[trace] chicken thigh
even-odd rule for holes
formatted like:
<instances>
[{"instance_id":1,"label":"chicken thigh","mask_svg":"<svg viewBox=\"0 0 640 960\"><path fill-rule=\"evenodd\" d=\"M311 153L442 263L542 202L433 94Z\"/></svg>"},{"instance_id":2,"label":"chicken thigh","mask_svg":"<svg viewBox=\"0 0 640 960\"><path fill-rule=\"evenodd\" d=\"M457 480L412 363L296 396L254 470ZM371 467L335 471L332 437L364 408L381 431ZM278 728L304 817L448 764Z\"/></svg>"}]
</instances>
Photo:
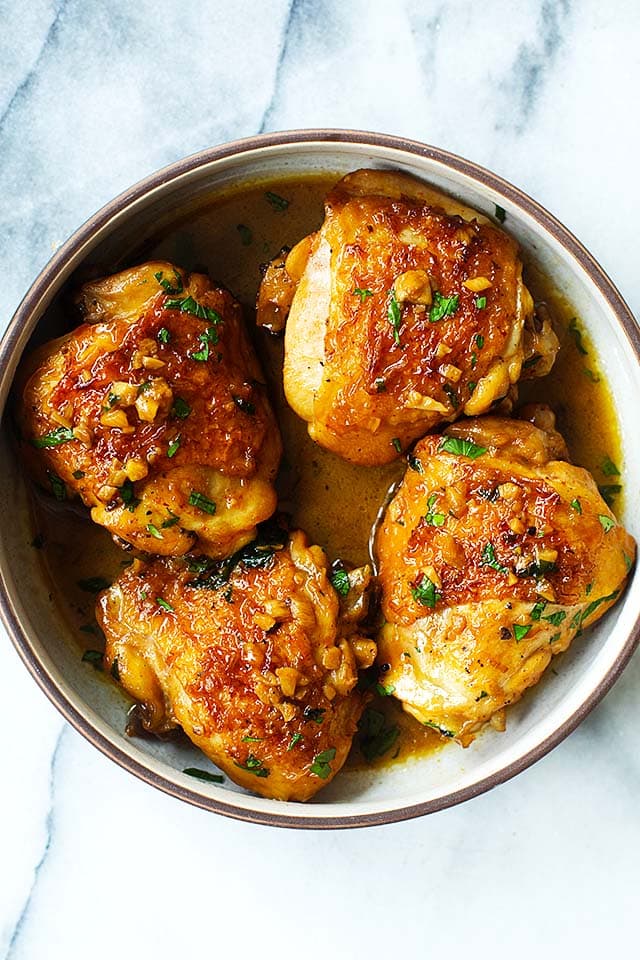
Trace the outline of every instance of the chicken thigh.
<instances>
[{"instance_id":1,"label":"chicken thigh","mask_svg":"<svg viewBox=\"0 0 640 960\"><path fill-rule=\"evenodd\" d=\"M420 722L467 746L485 722L504 728L504 707L518 700L527 688L537 683L553 655L565 650L580 632L604 614L621 594L635 556L635 544L603 500L590 473L567 462L567 451L547 407L531 411L537 423L486 417L453 424L440 436L429 436L417 445L407 473L386 511L375 542L383 600L384 623L379 634L378 649L384 684Z\"/></svg>"},{"instance_id":2,"label":"chicken thigh","mask_svg":"<svg viewBox=\"0 0 640 960\"><path fill-rule=\"evenodd\" d=\"M488 219L406 175L385 171L361 170L344 177L325 199L325 219L320 230L274 261L266 271L258 301L258 322L276 330L290 305L285 337L284 389L289 404L308 425L310 435L320 445L357 464L385 464L438 424L466 415L479 415L506 396L521 377L540 376L551 369L559 344L547 318L535 316L532 299L522 280L522 267L516 243Z\"/></svg>"},{"instance_id":3,"label":"chicken thigh","mask_svg":"<svg viewBox=\"0 0 640 960\"><path fill-rule=\"evenodd\" d=\"M375 658L375 643L359 635L358 623L366 611L369 570L341 571L338 594L329 579L325 554L318 546L309 546L300 530L288 536L277 531L244 547L237 555L218 563L188 559L157 559L147 564L136 560L98 600L97 617L106 637L105 664L130 694L142 704L142 720L147 730L160 733L178 727L235 782L264 796L285 800L306 800L328 783L344 764L367 696L356 689L358 666L369 667Z\"/></svg>"},{"instance_id":4,"label":"chicken thigh","mask_svg":"<svg viewBox=\"0 0 640 960\"><path fill-rule=\"evenodd\" d=\"M212 286L205 275L186 273L165 262L151 262L83 286L78 301L86 322L69 334L38 349L23 368L19 413L24 452L36 477L60 499L76 493L91 510L92 518L119 538L140 549L163 555L180 555L195 547L216 557L231 553L254 536L256 524L273 514L277 501L273 486L281 452L280 434L269 404L259 365L244 329L240 306L227 291Z\"/></svg>"}]
</instances>

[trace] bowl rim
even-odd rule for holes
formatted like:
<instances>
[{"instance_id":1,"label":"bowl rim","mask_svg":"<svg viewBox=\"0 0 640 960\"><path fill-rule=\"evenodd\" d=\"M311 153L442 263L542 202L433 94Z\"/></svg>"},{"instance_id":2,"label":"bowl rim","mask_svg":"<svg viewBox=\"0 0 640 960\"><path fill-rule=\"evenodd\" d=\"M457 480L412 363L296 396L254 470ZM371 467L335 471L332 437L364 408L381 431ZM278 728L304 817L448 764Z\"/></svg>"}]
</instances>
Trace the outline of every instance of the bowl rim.
<instances>
[{"instance_id":1,"label":"bowl rim","mask_svg":"<svg viewBox=\"0 0 640 960\"><path fill-rule=\"evenodd\" d=\"M334 128L311 128L260 134L224 143L190 155L162 168L123 191L82 224L58 250L40 272L21 301L0 342L0 386L7 388L13 377L16 348L23 329L68 260L113 217L158 187L163 187L186 174L218 160L249 153L268 147L284 147L295 144L351 144L388 149L430 160L468 178L524 211L570 255L595 285L622 330L640 367L640 330L631 311L611 279L582 243L555 217L519 188L478 164L436 147L402 137L358 130ZM608 692L623 671L640 640L640 613L613 663L582 703L559 727L523 755L493 773L461 789L430 800L393 809L355 814L315 816L309 806L310 816L246 809L194 791L148 768L105 737L57 683L44 664L16 614L4 573L0 568L0 617L18 654L43 692L71 725L106 756L143 781L190 804L246 822L290 828L333 829L383 825L422 816L471 799L512 778L547 754L573 731Z\"/></svg>"}]
</instances>

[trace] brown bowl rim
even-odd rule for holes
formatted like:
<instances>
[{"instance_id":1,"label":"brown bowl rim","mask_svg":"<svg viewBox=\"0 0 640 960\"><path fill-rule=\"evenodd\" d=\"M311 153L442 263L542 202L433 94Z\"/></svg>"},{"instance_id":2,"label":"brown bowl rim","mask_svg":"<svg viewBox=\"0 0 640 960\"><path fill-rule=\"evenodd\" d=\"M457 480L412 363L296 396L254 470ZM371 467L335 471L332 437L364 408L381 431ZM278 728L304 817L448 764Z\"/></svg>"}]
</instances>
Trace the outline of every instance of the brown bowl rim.
<instances>
[{"instance_id":1,"label":"brown bowl rim","mask_svg":"<svg viewBox=\"0 0 640 960\"><path fill-rule=\"evenodd\" d=\"M301 143L354 143L366 146L387 148L433 160L488 187L532 217L543 231L551 235L578 263L600 291L624 332L636 360L640 365L640 330L629 307L605 271L575 236L556 218L523 191L480 165L449 152L414 140L367 131L332 128L312 128L261 134L224 143L181 159L155 172L115 197L79 227L57 251L32 284L9 324L0 344L0 378L5 379L12 371L15 347L22 329L68 259L98 230L117 214L152 190L213 161L267 147ZM382 825L414 818L438 811L478 796L513 777L543 757L569 735L604 697L623 671L640 640L640 615L636 620L623 647L609 670L575 712L550 735L521 757L500 770L465 788L435 799L399 808L364 814L325 817L309 816L293 817L285 813L246 810L197 793L154 772L112 743L91 723L58 686L38 657L30 640L15 614L5 579L0 569L0 616L21 659L44 693L70 724L101 752L138 778L170 795L202 808L242 821L287 828L334 829Z\"/></svg>"}]
</instances>

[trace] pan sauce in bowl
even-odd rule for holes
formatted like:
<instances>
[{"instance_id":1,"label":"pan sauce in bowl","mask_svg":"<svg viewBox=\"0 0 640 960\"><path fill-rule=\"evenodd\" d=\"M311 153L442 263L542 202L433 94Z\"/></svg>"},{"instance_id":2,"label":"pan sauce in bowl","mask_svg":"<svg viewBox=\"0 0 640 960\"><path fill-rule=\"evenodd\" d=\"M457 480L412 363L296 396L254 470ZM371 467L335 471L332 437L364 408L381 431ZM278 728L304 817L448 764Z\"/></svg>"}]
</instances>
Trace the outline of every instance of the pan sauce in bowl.
<instances>
[{"instance_id":1,"label":"pan sauce in bowl","mask_svg":"<svg viewBox=\"0 0 640 960\"><path fill-rule=\"evenodd\" d=\"M97 272L109 272L148 259L168 259L189 270L204 269L214 281L224 284L247 306L247 320L253 328L251 313L260 279L260 264L274 256L285 243L290 245L317 227L322 219L322 199L340 174L272 180L202 202L175 218L141 246L122 251L116 262L100 263ZM280 505L314 542L323 546L331 561L340 558L355 565L369 562L368 543L372 526L392 484L401 477L406 465L403 460L378 469L354 466L321 449L308 438L306 426L284 402L281 377L283 341L257 329L253 336L269 383L284 441L285 452L279 478ZM621 494L613 491L620 481L614 471L621 469L620 436L610 389L599 368L596 353L568 302L525 257L525 279L536 301L547 303L562 345L551 375L523 386L520 398L548 402L558 414L558 428L566 438L574 461L592 471L598 483L608 486L615 510L621 507ZM128 559L104 530L91 523L85 511L66 509L35 493L36 539L56 600L78 643L78 652L100 649L101 642L93 616L93 593L116 577ZM386 714L388 724L401 730L391 749L375 764L383 766L440 749L442 739L404 714L396 701L379 697L372 705ZM356 741L350 760L351 767L364 763ZM126 704L123 693L117 691L123 702L122 723L124 728ZM95 683L110 681L96 673ZM526 696L536 697L535 689Z\"/></svg>"}]
</instances>

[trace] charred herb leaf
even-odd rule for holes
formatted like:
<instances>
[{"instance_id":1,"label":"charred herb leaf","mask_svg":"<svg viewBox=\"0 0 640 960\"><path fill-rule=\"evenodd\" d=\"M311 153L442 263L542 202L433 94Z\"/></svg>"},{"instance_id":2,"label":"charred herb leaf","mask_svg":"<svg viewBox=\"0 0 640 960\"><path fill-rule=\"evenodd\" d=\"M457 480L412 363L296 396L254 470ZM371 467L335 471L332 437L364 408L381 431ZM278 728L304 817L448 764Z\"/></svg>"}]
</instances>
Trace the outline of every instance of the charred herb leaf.
<instances>
[{"instance_id":1,"label":"charred herb leaf","mask_svg":"<svg viewBox=\"0 0 640 960\"><path fill-rule=\"evenodd\" d=\"M219 784L224 782L224 778L222 775L209 773L210 772L197 768L190 767L184 769L183 773L201 781Z\"/></svg>"},{"instance_id":2,"label":"charred herb leaf","mask_svg":"<svg viewBox=\"0 0 640 960\"><path fill-rule=\"evenodd\" d=\"M189 584L193 588L218 589L226 584L235 568L240 565L251 568L265 567L270 564L275 553L284 547L287 541L287 533L274 521L268 521L258 527L258 537L238 550L231 556L220 561L212 561L207 558L188 558L188 570L200 575Z\"/></svg>"}]
</instances>

